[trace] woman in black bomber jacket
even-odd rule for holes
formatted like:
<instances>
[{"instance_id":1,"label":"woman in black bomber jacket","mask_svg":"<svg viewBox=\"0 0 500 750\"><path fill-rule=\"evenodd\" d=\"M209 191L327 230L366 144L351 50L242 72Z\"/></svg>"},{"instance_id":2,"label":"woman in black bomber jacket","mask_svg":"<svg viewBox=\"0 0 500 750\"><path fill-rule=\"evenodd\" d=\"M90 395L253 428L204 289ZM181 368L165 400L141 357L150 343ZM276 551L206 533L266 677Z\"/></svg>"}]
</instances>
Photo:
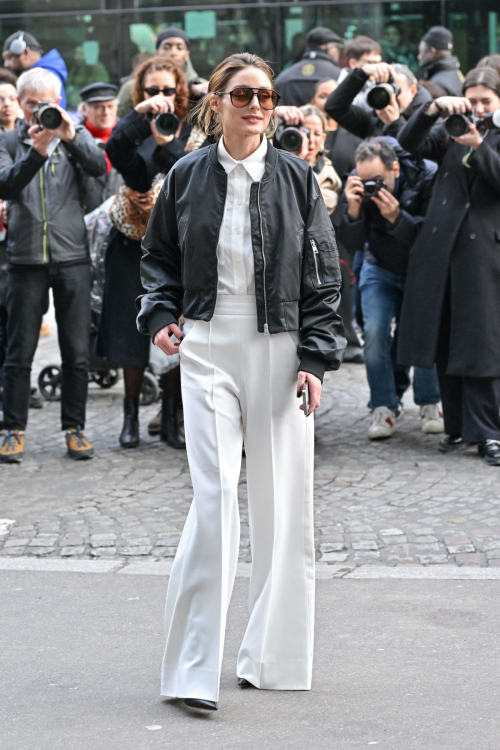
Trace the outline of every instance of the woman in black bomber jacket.
<instances>
[{"instance_id":1,"label":"woman in black bomber jacket","mask_svg":"<svg viewBox=\"0 0 500 750\"><path fill-rule=\"evenodd\" d=\"M323 372L339 368L346 342L338 313L340 273L333 229L313 172L307 163L271 145L265 135L273 130L273 112L279 98L272 87L272 71L259 57L245 53L229 57L214 70L198 116L206 131L222 137L215 144L181 159L171 170L154 209L143 244L142 279L147 292L142 298L138 324L167 355L180 351L187 449L195 495L172 570L165 611L167 641L162 670L162 695L180 697L189 707L217 709L226 613L234 581L239 547L238 485L243 439L246 448L252 563L250 587L250 619L238 658L237 673L242 687L305 691L311 687L314 598L314 548L312 498L313 460L313 421L300 412L298 398L306 381L310 390L310 412L319 405ZM170 336L182 337L177 324L182 311L186 319L184 340L175 345Z\"/></svg>"}]
</instances>

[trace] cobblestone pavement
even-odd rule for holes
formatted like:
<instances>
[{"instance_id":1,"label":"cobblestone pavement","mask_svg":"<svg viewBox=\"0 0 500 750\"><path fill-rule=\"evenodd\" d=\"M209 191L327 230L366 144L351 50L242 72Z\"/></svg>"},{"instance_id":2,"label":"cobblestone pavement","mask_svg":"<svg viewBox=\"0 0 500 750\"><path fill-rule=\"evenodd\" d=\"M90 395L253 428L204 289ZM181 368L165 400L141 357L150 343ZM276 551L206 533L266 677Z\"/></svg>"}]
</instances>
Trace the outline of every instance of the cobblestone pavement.
<instances>
[{"instance_id":1,"label":"cobblestone pavement","mask_svg":"<svg viewBox=\"0 0 500 750\"><path fill-rule=\"evenodd\" d=\"M500 470L484 465L473 448L457 455L442 455L437 452L438 437L421 434L418 413L409 393L405 397L406 411L398 424L398 432L390 441L371 443L366 438L368 420L366 379L363 365L344 365L338 373L327 374L322 405L316 424L315 518L318 561L345 565L433 565L500 566ZM147 434L146 424L156 412L158 404L141 409L142 442L137 450L122 451L117 444L121 423L122 386L119 382L111 391L90 386L87 433L97 450L95 460L75 463L65 456L64 436L59 427L59 405L46 403L43 410L31 411L25 458L21 465L0 466L0 556L150 559L173 558L192 497L186 453L168 448ZM240 561L250 561L243 461L240 489L242 529ZM40 342L34 374L45 364L59 362L55 334Z\"/></svg>"}]
</instances>

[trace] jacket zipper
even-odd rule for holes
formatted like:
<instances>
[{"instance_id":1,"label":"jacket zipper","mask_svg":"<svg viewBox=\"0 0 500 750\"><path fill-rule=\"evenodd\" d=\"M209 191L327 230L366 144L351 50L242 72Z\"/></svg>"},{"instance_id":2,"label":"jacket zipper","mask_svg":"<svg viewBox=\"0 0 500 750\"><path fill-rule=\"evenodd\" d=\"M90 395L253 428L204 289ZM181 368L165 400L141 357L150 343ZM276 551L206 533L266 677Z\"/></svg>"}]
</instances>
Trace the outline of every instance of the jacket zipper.
<instances>
[{"instance_id":1,"label":"jacket zipper","mask_svg":"<svg viewBox=\"0 0 500 750\"><path fill-rule=\"evenodd\" d=\"M224 205L223 209L222 218L219 227L217 239L216 250L217 272L217 276L215 286L215 295L214 302L212 310L212 317L214 313L217 301L218 286L219 274L219 257L217 252L220 239L220 234L222 229L223 221L224 223L225 206L227 194L228 178L226 173L225 178L225 190L223 204ZM187 227L187 220L186 225Z\"/></svg>"},{"instance_id":2,"label":"jacket zipper","mask_svg":"<svg viewBox=\"0 0 500 750\"><path fill-rule=\"evenodd\" d=\"M267 298L266 283L266 264L265 251L263 230L261 209L260 202L260 193L261 181L258 184L258 207L260 224L261 242L261 248L263 263L263 281L264 299L265 315L264 334L269 335L268 314Z\"/></svg>"},{"instance_id":3,"label":"jacket zipper","mask_svg":"<svg viewBox=\"0 0 500 750\"><path fill-rule=\"evenodd\" d=\"M317 279L318 284L321 285L322 283L319 273L319 263L318 265L319 252L316 244L314 239L311 239L310 242L312 247L316 273Z\"/></svg>"},{"instance_id":4,"label":"jacket zipper","mask_svg":"<svg viewBox=\"0 0 500 750\"><path fill-rule=\"evenodd\" d=\"M43 252L43 262L47 262L47 229L46 210L45 197L44 186L43 171L43 167L39 170L40 178L40 184L42 207L43 229L43 238L42 242Z\"/></svg>"}]
</instances>

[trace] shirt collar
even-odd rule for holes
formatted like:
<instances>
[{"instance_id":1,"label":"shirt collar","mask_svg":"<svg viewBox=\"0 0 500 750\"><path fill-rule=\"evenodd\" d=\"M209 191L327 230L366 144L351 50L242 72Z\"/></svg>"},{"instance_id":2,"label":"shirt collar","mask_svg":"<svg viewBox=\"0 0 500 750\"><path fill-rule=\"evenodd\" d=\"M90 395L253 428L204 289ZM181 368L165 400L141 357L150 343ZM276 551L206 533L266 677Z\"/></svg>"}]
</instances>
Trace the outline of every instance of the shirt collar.
<instances>
[{"instance_id":1,"label":"shirt collar","mask_svg":"<svg viewBox=\"0 0 500 750\"><path fill-rule=\"evenodd\" d=\"M240 164L243 165L253 181L260 181L265 170L266 158L268 146L268 138L264 135L258 148L248 157L241 161L234 160L227 151L223 141L223 136L219 140L217 153L219 162L228 175Z\"/></svg>"}]
</instances>

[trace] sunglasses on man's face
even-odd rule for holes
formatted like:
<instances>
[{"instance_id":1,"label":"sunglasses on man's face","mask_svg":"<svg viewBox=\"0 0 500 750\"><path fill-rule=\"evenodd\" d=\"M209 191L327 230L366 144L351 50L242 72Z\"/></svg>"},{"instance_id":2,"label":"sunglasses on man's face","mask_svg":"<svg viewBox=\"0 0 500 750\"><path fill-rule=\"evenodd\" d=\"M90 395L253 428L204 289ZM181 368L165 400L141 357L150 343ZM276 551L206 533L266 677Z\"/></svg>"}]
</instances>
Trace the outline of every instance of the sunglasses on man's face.
<instances>
[{"instance_id":1,"label":"sunglasses on man's face","mask_svg":"<svg viewBox=\"0 0 500 750\"><path fill-rule=\"evenodd\" d=\"M156 87L144 87L143 90L145 92L151 97L153 97L161 93L165 97L173 96L176 92L176 87L166 87L162 88Z\"/></svg>"},{"instance_id":2,"label":"sunglasses on man's face","mask_svg":"<svg viewBox=\"0 0 500 750\"><path fill-rule=\"evenodd\" d=\"M218 95L229 95L233 106L237 108L242 108L249 105L256 94L260 106L264 109L269 110L275 109L278 104L280 97L276 90L262 88L236 87L232 91L226 92L222 91L214 92Z\"/></svg>"}]
</instances>

